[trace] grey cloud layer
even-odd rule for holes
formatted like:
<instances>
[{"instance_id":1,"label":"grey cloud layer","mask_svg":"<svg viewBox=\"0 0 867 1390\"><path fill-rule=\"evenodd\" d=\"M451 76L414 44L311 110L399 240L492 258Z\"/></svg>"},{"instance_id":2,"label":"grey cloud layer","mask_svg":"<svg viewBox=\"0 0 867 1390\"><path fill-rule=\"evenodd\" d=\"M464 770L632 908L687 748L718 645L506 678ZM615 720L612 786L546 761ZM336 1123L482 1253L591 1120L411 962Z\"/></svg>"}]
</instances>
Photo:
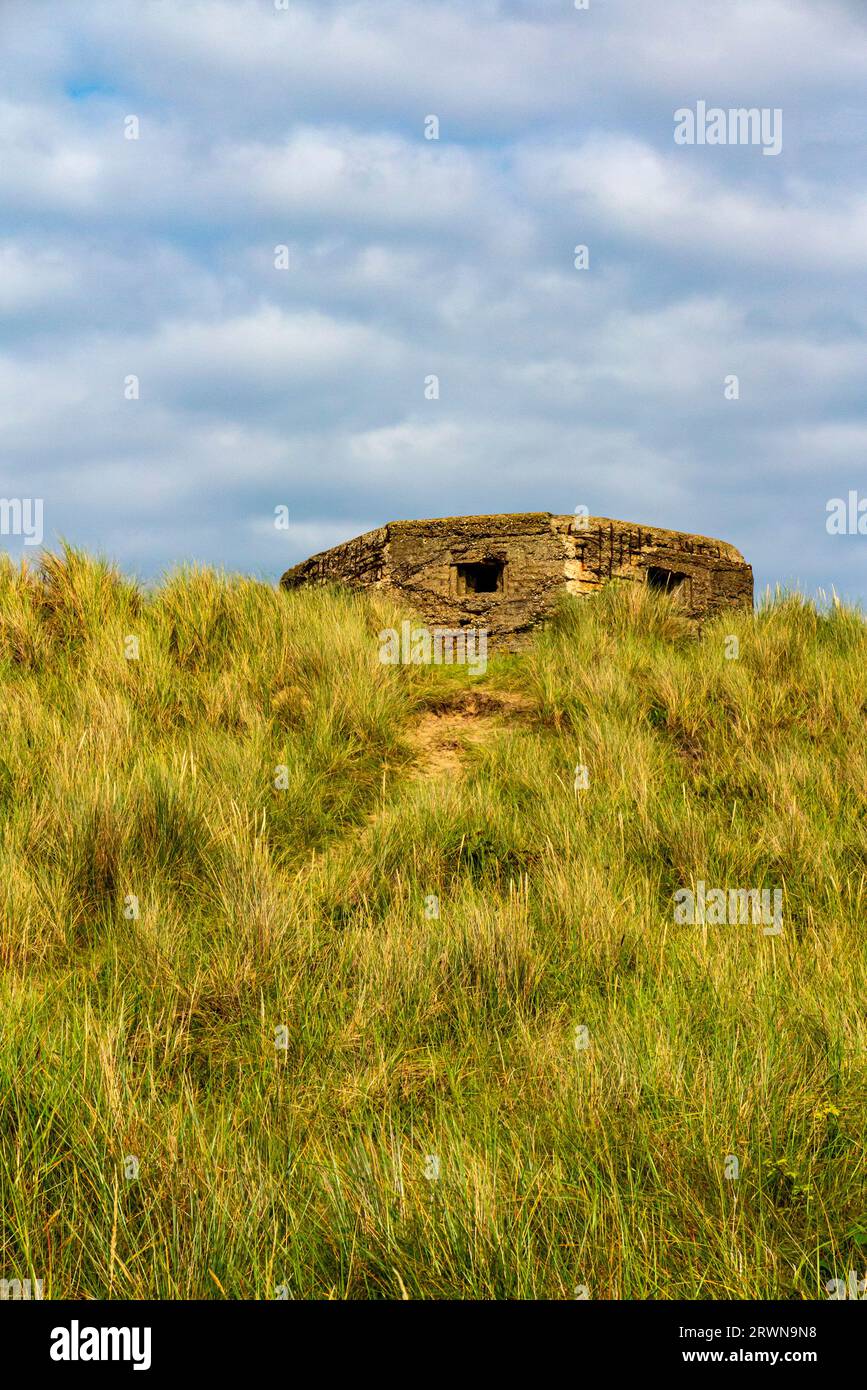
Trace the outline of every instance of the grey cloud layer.
<instances>
[{"instance_id":1,"label":"grey cloud layer","mask_svg":"<svg viewBox=\"0 0 867 1390\"><path fill-rule=\"evenodd\" d=\"M5 495L44 496L48 532L104 548L147 575L178 560L200 559L271 576L304 554L394 516L573 507L723 535L755 559L759 583L790 580L865 595L863 539L827 537L824 501L861 484L867 427L863 394L867 181L853 157L852 129L864 114L867 33L857 6L761 0L744 3L592 3L586 14L563 3L370 4L177 3L149 0L43 5L38 2L0 17L9 75L0 109L0 309L6 326L0 359ZM784 152L769 160L756 149L675 147L673 110L697 101L783 108ZM139 141L123 139L123 118L133 112L142 122ZM741 400L723 400L723 378L738 373ZM575 244L590 245L590 270L573 269ZM440 117L440 141L422 138L426 115ZM273 508L289 506L290 530L274 531ZM290 269L275 269L274 246L288 246ZM140 399L123 399L128 375L140 378ZM423 395L430 373L440 378L439 400Z\"/></svg>"}]
</instances>

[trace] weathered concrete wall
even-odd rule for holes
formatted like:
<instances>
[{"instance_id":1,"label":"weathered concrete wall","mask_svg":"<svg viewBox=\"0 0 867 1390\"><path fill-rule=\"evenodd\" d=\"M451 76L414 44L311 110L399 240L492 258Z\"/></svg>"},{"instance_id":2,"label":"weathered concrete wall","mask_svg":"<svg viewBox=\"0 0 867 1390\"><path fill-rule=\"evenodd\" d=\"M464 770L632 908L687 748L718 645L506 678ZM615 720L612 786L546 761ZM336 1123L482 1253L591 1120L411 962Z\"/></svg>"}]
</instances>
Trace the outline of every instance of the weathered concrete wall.
<instances>
[{"instance_id":1,"label":"weathered concrete wall","mask_svg":"<svg viewBox=\"0 0 867 1390\"><path fill-rule=\"evenodd\" d=\"M753 583L751 568L735 548L719 540L606 519L530 513L394 522L320 554L287 571L281 582L285 587L337 581L357 587L386 587L399 593L429 627L487 627L492 645L515 646L550 613L560 593L590 594L615 580L675 588L687 614L698 622L722 608L752 605Z\"/></svg>"},{"instance_id":2,"label":"weathered concrete wall","mask_svg":"<svg viewBox=\"0 0 867 1390\"><path fill-rule=\"evenodd\" d=\"M684 578L674 585L687 613L695 620L701 620L724 607L752 606L753 578L751 568L736 548L720 540L662 529L637 526L604 518L586 518L583 529L576 530L574 518L560 517L553 519L570 553L566 568L568 591L577 593L592 592L613 578L645 583L659 569Z\"/></svg>"},{"instance_id":3,"label":"weathered concrete wall","mask_svg":"<svg viewBox=\"0 0 867 1390\"><path fill-rule=\"evenodd\" d=\"M318 583L341 582L351 584L356 587L368 587L382 582L384 577L384 560L387 544L387 527L382 527L316 555L287 571L281 578L281 586L289 588Z\"/></svg>"},{"instance_id":4,"label":"weathered concrete wall","mask_svg":"<svg viewBox=\"0 0 867 1390\"><path fill-rule=\"evenodd\" d=\"M528 630L543 620L565 583L562 546L551 528L548 514L521 514L486 517L450 518L441 522L403 522L389 527L389 582L406 596L407 602L431 626L457 627L463 624L488 628L491 642L505 644L512 635ZM499 567L498 588L492 593L468 591L463 570L472 564Z\"/></svg>"}]
</instances>

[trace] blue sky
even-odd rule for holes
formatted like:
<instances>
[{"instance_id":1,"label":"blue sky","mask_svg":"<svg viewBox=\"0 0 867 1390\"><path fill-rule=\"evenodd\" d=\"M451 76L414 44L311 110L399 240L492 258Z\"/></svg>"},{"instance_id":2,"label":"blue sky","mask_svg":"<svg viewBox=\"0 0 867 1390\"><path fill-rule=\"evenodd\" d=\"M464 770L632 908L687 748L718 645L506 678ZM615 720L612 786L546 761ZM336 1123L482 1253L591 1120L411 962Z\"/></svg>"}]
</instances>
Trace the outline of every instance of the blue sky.
<instances>
[{"instance_id":1,"label":"blue sky","mask_svg":"<svg viewBox=\"0 0 867 1390\"><path fill-rule=\"evenodd\" d=\"M867 498L867 162L867 7L859 0L595 0L582 12L569 0L413 0L275 5L274 0L32 0L0 7L0 386L4 497L43 497L46 545L63 537L108 554L146 579L181 561L205 561L272 579L305 555L390 519L515 510L589 511L729 539L753 562L759 587L780 582L867 599L867 536L828 536L825 504L854 490ZM674 111L697 104L781 109L783 150L674 143ZM589 246L589 269L574 269L575 245ZM725 399L725 377L738 375L740 399ZM124 399L127 376L139 377L139 400ZM424 139L428 115L438 116L440 139ZM275 507L289 508L289 529L274 528ZM439 399L425 399L425 378L439 377ZM289 270L274 267L278 245L289 247ZM124 138L127 116L139 118L139 139Z\"/></svg>"}]
</instances>

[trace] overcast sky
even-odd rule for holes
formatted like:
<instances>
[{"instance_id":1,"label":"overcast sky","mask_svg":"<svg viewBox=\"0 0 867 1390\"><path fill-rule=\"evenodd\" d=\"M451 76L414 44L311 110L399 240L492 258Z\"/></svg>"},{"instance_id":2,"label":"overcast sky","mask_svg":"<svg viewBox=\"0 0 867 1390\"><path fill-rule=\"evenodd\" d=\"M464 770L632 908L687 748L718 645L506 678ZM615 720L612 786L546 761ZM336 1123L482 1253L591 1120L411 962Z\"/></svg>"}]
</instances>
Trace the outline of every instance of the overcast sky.
<instances>
[{"instance_id":1,"label":"overcast sky","mask_svg":"<svg viewBox=\"0 0 867 1390\"><path fill-rule=\"evenodd\" d=\"M43 497L46 545L61 537L108 554L146 579L181 561L206 561L272 579L305 555L392 519L525 510L592 513L717 536L735 543L754 565L758 586L780 582L867 598L867 536L828 536L826 502L854 489L867 498L867 159L867 3L858 0L590 0L586 11L569 0L340 0L112 0L0 0L0 423L3 497ZM782 110L782 148L676 144L674 112L701 103ZM575 246L589 247L589 268L575 269ZM726 399L726 377L739 377L739 399ZM277 246L288 246L288 270L274 265ZM425 138L427 117L438 118L439 140ZM289 508L288 530L273 525L279 506ZM0 546L21 554L21 539L3 535ZM439 378L439 399L425 398L429 377Z\"/></svg>"}]
</instances>

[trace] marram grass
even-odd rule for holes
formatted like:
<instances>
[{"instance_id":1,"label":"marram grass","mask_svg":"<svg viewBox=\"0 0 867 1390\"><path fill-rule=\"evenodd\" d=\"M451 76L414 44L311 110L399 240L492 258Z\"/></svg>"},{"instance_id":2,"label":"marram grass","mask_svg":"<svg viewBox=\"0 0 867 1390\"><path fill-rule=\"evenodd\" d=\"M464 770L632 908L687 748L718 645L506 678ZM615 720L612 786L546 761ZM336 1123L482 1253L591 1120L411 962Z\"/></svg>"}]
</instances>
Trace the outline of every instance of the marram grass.
<instances>
[{"instance_id":1,"label":"marram grass","mask_svg":"<svg viewBox=\"0 0 867 1390\"><path fill-rule=\"evenodd\" d=\"M384 602L330 591L287 592L205 571L180 572L148 596L102 563L69 549L36 571L0 570L2 1047L0 1051L0 1277L41 1279L49 1298L590 1298L822 1298L827 1280L867 1266L865 927L867 916L867 631L859 614L779 595L753 614L724 618L692 641L671 601L629 588L565 608L523 657L494 659L481 679L461 669L381 666L377 633L402 618ZM522 695L514 720L489 720L483 738L466 741L462 776L424 776L411 735L425 711L455 702L467 686ZM698 883L783 891L783 932L750 925L676 925L672 894Z\"/></svg>"}]
</instances>

